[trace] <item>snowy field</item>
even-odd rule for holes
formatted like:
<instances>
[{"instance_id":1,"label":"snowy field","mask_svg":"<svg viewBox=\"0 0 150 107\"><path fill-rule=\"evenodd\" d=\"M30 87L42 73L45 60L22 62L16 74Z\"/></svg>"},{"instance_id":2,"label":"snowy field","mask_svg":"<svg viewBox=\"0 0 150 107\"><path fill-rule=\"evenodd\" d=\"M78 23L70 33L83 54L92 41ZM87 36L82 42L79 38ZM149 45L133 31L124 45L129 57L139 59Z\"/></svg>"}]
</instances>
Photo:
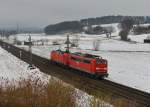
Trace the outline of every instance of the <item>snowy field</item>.
<instances>
[{"instance_id":1,"label":"snowy field","mask_svg":"<svg viewBox=\"0 0 150 107\"><path fill-rule=\"evenodd\" d=\"M85 42L80 45L86 52L102 56L108 60L108 64L109 70L108 69L109 75L108 79L115 82L129 86L137 89L145 91L150 93L150 87L149 83L150 79L150 44L136 43L135 44L111 39L109 40L105 40L100 44L99 51L91 51L90 48L92 49L91 45L87 45L91 43L89 43Z\"/></svg>"},{"instance_id":2,"label":"snowy field","mask_svg":"<svg viewBox=\"0 0 150 107\"><path fill-rule=\"evenodd\" d=\"M113 24L111 25L115 28L115 32L112 33L112 38L110 39L106 38L106 34L98 35L94 35L78 34L80 39L79 40L79 48L69 49L73 52L78 51L82 52L86 52L94 54L99 55L108 60L109 68L108 73L109 71L109 76L107 79L111 80L115 82L129 86L140 90L145 91L150 93L150 87L149 83L150 79L150 44L144 44L143 41L150 34L136 35L128 35L132 42L128 42L120 41L120 37L118 35L119 29L117 28L117 24ZM59 45L59 46L50 44L53 43L51 42L57 40L63 42L65 42L66 38L66 35L60 35L46 36L43 34L36 34L32 35L32 37L33 42L34 40L47 39L50 43L49 45L41 46L33 46L33 53L37 54L41 56L49 59L50 57L50 52L53 50L60 49L64 50L65 45ZM99 51L93 51L93 41L95 40L100 40L100 42ZM19 40L27 40L28 38L28 34L18 34L17 36ZM28 49L27 46L18 46L25 49ZM73 34L72 36L71 34L71 41L74 37ZM107 25L102 25L105 26L110 26L110 24L105 24Z\"/></svg>"}]
</instances>

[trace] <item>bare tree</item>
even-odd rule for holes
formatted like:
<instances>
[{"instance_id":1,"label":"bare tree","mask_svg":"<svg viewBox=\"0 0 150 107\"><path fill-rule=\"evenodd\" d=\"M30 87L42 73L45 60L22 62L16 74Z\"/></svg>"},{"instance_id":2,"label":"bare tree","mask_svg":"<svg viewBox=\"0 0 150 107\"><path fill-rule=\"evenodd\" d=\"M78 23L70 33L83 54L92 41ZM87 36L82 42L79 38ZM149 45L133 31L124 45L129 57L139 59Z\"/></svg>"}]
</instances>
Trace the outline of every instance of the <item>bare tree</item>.
<instances>
[{"instance_id":1,"label":"bare tree","mask_svg":"<svg viewBox=\"0 0 150 107\"><path fill-rule=\"evenodd\" d=\"M128 39L128 35L129 31L133 28L134 20L132 18L126 17L121 21L120 25L121 29L122 29L119 34L121 38L121 40L127 41Z\"/></svg>"},{"instance_id":2,"label":"bare tree","mask_svg":"<svg viewBox=\"0 0 150 107\"><path fill-rule=\"evenodd\" d=\"M78 47L80 38L80 36L76 34L76 35L73 36L72 42L72 46L77 47Z\"/></svg>"},{"instance_id":3,"label":"bare tree","mask_svg":"<svg viewBox=\"0 0 150 107\"><path fill-rule=\"evenodd\" d=\"M17 44L18 39L16 35L15 35L13 39L13 44Z\"/></svg>"},{"instance_id":4,"label":"bare tree","mask_svg":"<svg viewBox=\"0 0 150 107\"><path fill-rule=\"evenodd\" d=\"M98 39L95 39L93 42L93 49L96 51L98 51L100 46L100 42L102 42Z\"/></svg>"}]
</instances>

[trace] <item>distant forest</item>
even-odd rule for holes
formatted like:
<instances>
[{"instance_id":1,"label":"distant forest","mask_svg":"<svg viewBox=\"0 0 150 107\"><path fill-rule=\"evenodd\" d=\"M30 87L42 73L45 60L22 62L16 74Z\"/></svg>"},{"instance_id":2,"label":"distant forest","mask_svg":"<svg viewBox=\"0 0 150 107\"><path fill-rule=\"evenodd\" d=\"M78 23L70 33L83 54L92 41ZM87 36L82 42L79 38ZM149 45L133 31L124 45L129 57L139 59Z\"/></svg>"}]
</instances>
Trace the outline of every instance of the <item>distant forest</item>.
<instances>
[{"instance_id":1,"label":"distant forest","mask_svg":"<svg viewBox=\"0 0 150 107\"><path fill-rule=\"evenodd\" d=\"M44 32L49 35L61 33L70 32L81 32L83 31L83 27L87 26L96 25L106 24L115 23L120 23L124 18L128 17L133 19L134 20L134 24L139 24L150 23L150 16L123 16L119 15L117 16L107 16L92 18L82 19L78 21L68 21L57 23L58 24L49 25L44 28Z\"/></svg>"}]
</instances>

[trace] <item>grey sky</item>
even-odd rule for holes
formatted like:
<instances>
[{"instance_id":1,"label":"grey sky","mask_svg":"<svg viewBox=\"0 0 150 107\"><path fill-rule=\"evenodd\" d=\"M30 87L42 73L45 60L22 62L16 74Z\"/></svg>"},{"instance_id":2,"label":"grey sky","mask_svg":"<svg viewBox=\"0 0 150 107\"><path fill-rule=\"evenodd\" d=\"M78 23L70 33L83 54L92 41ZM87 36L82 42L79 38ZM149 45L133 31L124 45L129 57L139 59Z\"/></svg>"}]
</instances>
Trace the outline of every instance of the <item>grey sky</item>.
<instances>
[{"instance_id":1,"label":"grey sky","mask_svg":"<svg viewBox=\"0 0 150 107\"><path fill-rule=\"evenodd\" d=\"M150 0L0 0L0 26L16 26L17 23L21 25L28 26L35 26L39 27L39 26L43 27L49 24L51 24L59 22L66 20L74 20L84 18L93 17L97 17L107 15L119 15L117 14L126 15L150 15L150 8L149 3L150 5Z\"/></svg>"}]
</instances>

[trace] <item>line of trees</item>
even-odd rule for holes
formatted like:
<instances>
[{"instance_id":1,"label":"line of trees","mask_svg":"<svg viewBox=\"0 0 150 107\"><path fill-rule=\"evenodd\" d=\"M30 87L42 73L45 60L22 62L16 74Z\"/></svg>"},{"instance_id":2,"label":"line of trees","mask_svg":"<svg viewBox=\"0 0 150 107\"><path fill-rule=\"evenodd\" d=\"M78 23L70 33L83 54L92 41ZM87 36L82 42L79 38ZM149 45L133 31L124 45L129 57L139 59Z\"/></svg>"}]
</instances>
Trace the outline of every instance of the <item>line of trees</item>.
<instances>
[{"instance_id":1,"label":"line of trees","mask_svg":"<svg viewBox=\"0 0 150 107\"><path fill-rule=\"evenodd\" d=\"M47 28L46 26L44 30L46 34L51 34L49 35L55 34L69 32L81 32L82 31L82 27L83 27L81 23L78 21L69 21L71 22L67 21L69 22L63 22L53 25L48 25Z\"/></svg>"},{"instance_id":2,"label":"line of trees","mask_svg":"<svg viewBox=\"0 0 150 107\"><path fill-rule=\"evenodd\" d=\"M10 35L14 35L17 34L17 31L13 30L0 30L0 33L1 37L6 37L8 39Z\"/></svg>"},{"instance_id":3,"label":"line of trees","mask_svg":"<svg viewBox=\"0 0 150 107\"><path fill-rule=\"evenodd\" d=\"M137 24L150 23L150 16L123 16L120 15L116 16L107 16L92 18L82 19L79 21L67 21L51 25L49 25L44 28L44 32L49 35L50 33L50 35L55 34L69 32L81 32L83 31L83 27L86 26L98 25L103 24L118 23L120 23L125 17L129 17L127 18L134 20L134 24Z\"/></svg>"},{"instance_id":4,"label":"line of trees","mask_svg":"<svg viewBox=\"0 0 150 107\"><path fill-rule=\"evenodd\" d=\"M150 33L150 25L148 26L143 26L137 25L139 26L134 26L133 29L133 33L136 35L145 34Z\"/></svg>"},{"instance_id":5,"label":"line of trees","mask_svg":"<svg viewBox=\"0 0 150 107\"><path fill-rule=\"evenodd\" d=\"M88 25L86 24L91 25L103 24L118 23L122 21L122 19L124 19L125 17L132 18L135 22L136 23L142 24L145 23L150 23L150 16L120 16L122 15L115 16L111 15L113 16L106 16L93 18L81 19L80 22L84 25Z\"/></svg>"}]
</instances>

